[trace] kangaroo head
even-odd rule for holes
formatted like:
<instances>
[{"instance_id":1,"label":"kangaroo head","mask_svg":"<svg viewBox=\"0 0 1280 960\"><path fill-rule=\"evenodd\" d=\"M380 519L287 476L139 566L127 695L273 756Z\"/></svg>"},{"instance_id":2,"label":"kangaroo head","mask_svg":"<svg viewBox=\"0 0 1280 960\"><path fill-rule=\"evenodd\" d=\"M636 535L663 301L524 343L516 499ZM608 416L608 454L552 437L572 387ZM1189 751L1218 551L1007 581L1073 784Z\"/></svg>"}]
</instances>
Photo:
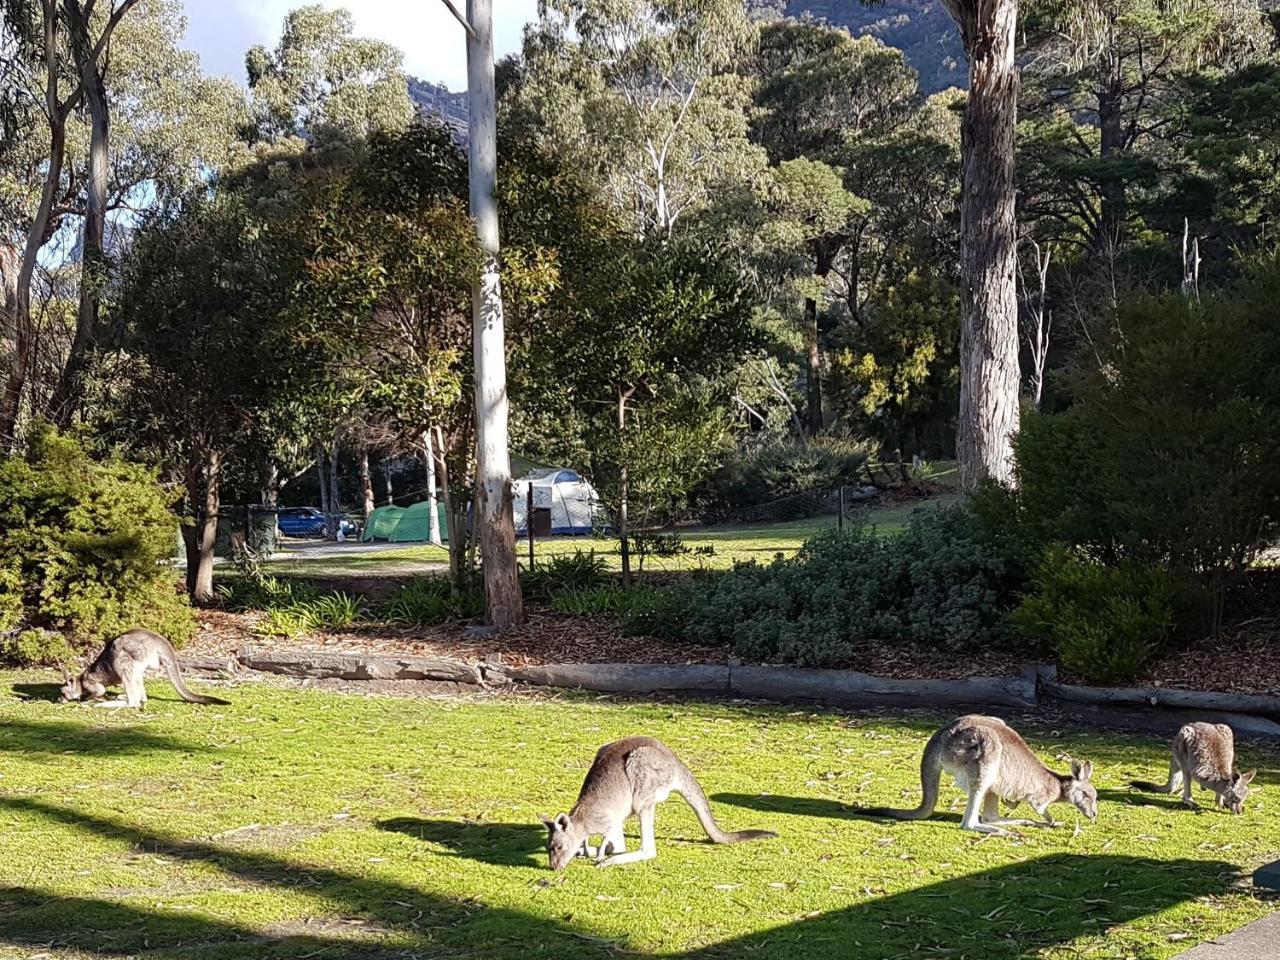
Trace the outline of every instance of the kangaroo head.
<instances>
[{"instance_id":1,"label":"kangaroo head","mask_svg":"<svg viewBox=\"0 0 1280 960\"><path fill-rule=\"evenodd\" d=\"M1238 771L1233 772L1230 787L1220 797L1220 804L1234 814L1243 814L1245 801L1249 793L1249 785L1256 775L1256 770L1251 770L1243 774Z\"/></svg>"},{"instance_id":2,"label":"kangaroo head","mask_svg":"<svg viewBox=\"0 0 1280 960\"><path fill-rule=\"evenodd\" d=\"M1096 819L1097 813L1097 791L1091 780L1093 770L1092 763L1088 761L1071 761L1071 778L1064 783L1063 792L1063 799L1072 804L1082 813L1091 820Z\"/></svg>"},{"instance_id":3,"label":"kangaroo head","mask_svg":"<svg viewBox=\"0 0 1280 960\"><path fill-rule=\"evenodd\" d=\"M545 816L539 817L548 830L547 850L551 869L558 871L563 870L582 849L585 838L578 827L572 821L568 814L562 813L553 819Z\"/></svg>"},{"instance_id":4,"label":"kangaroo head","mask_svg":"<svg viewBox=\"0 0 1280 960\"><path fill-rule=\"evenodd\" d=\"M81 677L72 675L65 665L61 665L64 682L60 689L60 701L65 703L79 701L84 697L84 689L81 681Z\"/></svg>"}]
</instances>

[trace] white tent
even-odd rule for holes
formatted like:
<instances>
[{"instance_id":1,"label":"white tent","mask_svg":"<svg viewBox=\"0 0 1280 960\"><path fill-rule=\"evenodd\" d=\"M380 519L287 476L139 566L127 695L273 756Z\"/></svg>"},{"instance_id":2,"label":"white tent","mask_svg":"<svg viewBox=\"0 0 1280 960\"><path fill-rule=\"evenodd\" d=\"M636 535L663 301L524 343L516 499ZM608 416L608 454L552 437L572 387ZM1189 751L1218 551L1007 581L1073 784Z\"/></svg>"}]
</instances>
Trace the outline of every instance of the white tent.
<instances>
[{"instance_id":1,"label":"white tent","mask_svg":"<svg viewBox=\"0 0 1280 960\"><path fill-rule=\"evenodd\" d=\"M532 488L534 510L545 509L550 511L551 533L555 535L572 534L587 534L592 532L599 497L589 483L573 470L558 468L534 469L525 477L513 481L513 507L515 526L518 534L527 535L529 492Z\"/></svg>"}]
</instances>

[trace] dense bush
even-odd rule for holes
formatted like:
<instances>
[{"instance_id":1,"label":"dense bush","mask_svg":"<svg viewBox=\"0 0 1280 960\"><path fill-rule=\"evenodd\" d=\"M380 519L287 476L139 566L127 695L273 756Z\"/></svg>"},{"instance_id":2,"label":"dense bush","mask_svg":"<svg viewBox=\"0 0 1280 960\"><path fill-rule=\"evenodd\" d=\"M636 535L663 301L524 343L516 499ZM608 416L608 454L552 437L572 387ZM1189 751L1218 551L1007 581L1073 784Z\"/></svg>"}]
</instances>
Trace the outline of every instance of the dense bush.
<instances>
[{"instance_id":1,"label":"dense bush","mask_svg":"<svg viewBox=\"0 0 1280 960\"><path fill-rule=\"evenodd\" d=\"M731 518L745 512L755 516L750 510L785 498L792 498L788 516L801 517L820 512L824 507L827 493L838 486L855 482L870 453L865 444L836 436L827 436L808 440L775 436L760 444L746 444L735 449L699 492L702 513L716 519Z\"/></svg>"},{"instance_id":2,"label":"dense bush","mask_svg":"<svg viewBox=\"0 0 1280 960\"><path fill-rule=\"evenodd\" d=\"M863 528L821 534L807 542L794 558L778 558L768 565L740 564L728 573L709 576L699 584L673 588L629 616L628 630L701 644L731 644L736 653L749 659L815 665L832 665L853 660L868 642L905 641L956 650L995 642L1012 596L1004 562L971 512L963 506L918 512L900 536L884 539Z\"/></svg>"},{"instance_id":3,"label":"dense bush","mask_svg":"<svg viewBox=\"0 0 1280 960\"><path fill-rule=\"evenodd\" d=\"M1074 554L1062 546L1048 550L1033 579L1034 590L1009 617L1026 636L1048 643L1066 668L1093 682L1116 683L1132 680L1167 641L1175 624L1179 593L1174 577L1162 566L1125 560L1109 566Z\"/></svg>"},{"instance_id":4,"label":"dense bush","mask_svg":"<svg viewBox=\"0 0 1280 960\"><path fill-rule=\"evenodd\" d=\"M1099 561L1162 564L1177 576L1193 576L1207 587L1209 628L1218 628L1227 591L1280 525L1280 378L1275 374L1280 355L1280 260L1253 267L1238 285L1197 302L1178 296L1136 299L1123 304L1117 318L1119 337L1103 351L1101 370L1074 383L1074 402L1063 412L1027 418L1015 446L1019 489L1015 509L1030 541L1064 543Z\"/></svg>"},{"instance_id":5,"label":"dense bush","mask_svg":"<svg viewBox=\"0 0 1280 960\"><path fill-rule=\"evenodd\" d=\"M596 616L603 615L619 617L631 616L649 609L653 601L654 591L639 587L624 588L615 584L590 590L572 590L556 595L552 600L552 607L562 613L584 616Z\"/></svg>"},{"instance_id":6,"label":"dense bush","mask_svg":"<svg viewBox=\"0 0 1280 960\"><path fill-rule=\"evenodd\" d=\"M135 626L153 629L181 645L194 631L194 618L170 563L178 524L170 509L174 498L160 487L152 471L116 458L95 461L76 440L42 428L33 436L27 457L0 461L0 633L9 637L4 649L12 657L31 655L34 634L19 640L25 630L60 632L76 650L87 650ZM60 657L63 647L45 644Z\"/></svg>"},{"instance_id":7,"label":"dense bush","mask_svg":"<svg viewBox=\"0 0 1280 960\"><path fill-rule=\"evenodd\" d=\"M522 572L521 580L524 596L529 599L548 601L560 594L573 591L588 591L606 585L611 578L606 562L593 551L574 550L574 553L558 554L537 563L530 569Z\"/></svg>"}]
</instances>

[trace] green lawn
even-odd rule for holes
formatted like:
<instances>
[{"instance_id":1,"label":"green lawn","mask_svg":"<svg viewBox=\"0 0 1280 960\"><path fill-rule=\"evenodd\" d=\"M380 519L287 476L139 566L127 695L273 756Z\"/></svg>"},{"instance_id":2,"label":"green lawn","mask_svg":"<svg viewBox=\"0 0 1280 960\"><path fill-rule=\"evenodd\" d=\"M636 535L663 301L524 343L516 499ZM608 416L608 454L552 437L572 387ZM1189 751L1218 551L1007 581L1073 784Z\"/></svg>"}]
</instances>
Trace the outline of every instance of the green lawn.
<instances>
[{"instance_id":1,"label":"green lawn","mask_svg":"<svg viewBox=\"0 0 1280 960\"><path fill-rule=\"evenodd\" d=\"M672 571L700 568L729 569L737 560L770 560L776 553L792 554L814 533L837 525L834 515L784 522L690 528L679 531L684 544L691 548L714 546L715 555L701 556L690 554L674 558L649 560L645 569ZM368 554L296 560L281 555L266 564L270 572L314 576L401 574L419 572L428 564L448 564L447 551L439 546L417 545ZM945 494L922 501L850 507L848 519L868 523L884 533L896 532L904 526L913 511L930 509L956 502L956 495ZM619 543L616 538L592 537L559 537L535 541L535 556L540 558L577 551L594 551L615 570L620 569ZM527 541L520 541L518 552L521 564L527 566Z\"/></svg>"},{"instance_id":2,"label":"green lawn","mask_svg":"<svg viewBox=\"0 0 1280 960\"><path fill-rule=\"evenodd\" d=\"M249 684L230 691L230 708L190 708L159 684L145 716L20 698L40 676L0 673L0 956L284 957L599 958L617 957L887 960L891 958L1164 958L1262 915L1270 907L1234 886L1238 873L1280 853L1280 820L1275 811L1280 755L1243 748L1263 787L1244 817L1182 811L1160 798L1138 803L1122 786L1131 776L1161 777L1165 744L1138 737L1030 730L1032 745L1050 760L1068 751L1093 759L1104 798L1098 823L1076 826L1073 810L1058 808L1067 826L1016 840L974 837L956 827L959 793L947 785L942 800L951 812L934 822L887 825L850 817L846 803L915 803L919 749L935 720L861 720L786 710L577 700L470 702L344 696ZM729 847L705 845L693 816L675 797L659 810L659 860L605 871L580 862L560 876L547 871L536 814L568 808L598 745L640 731L668 741L699 775L725 827L775 827L780 839Z\"/></svg>"}]
</instances>

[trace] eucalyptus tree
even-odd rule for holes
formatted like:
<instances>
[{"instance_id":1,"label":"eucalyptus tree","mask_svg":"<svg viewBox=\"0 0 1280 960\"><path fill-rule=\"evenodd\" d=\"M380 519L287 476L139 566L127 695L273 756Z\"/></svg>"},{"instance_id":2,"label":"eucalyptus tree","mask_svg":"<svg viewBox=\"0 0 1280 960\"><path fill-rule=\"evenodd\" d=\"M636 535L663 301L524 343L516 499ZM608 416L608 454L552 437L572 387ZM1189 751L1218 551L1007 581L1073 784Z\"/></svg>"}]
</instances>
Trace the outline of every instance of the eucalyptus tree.
<instances>
[{"instance_id":1,"label":"eucalyptus tree","mask_svg":"<svg viewBox=\"0 0 1280 960\"><path fill-rule=\"evenodd\" d=\"M541 6L540 21L525 35L523 84L517 94L535 104L547 139L593 172L599 189L628 220L638 236L668 238L690 214L705 208L719 190L761 174L766 158L747 138L751 84L735 70L736 63L756 45L757 26L746 18L741 0L550 0Z\"/></svg>"}]
</instances>

